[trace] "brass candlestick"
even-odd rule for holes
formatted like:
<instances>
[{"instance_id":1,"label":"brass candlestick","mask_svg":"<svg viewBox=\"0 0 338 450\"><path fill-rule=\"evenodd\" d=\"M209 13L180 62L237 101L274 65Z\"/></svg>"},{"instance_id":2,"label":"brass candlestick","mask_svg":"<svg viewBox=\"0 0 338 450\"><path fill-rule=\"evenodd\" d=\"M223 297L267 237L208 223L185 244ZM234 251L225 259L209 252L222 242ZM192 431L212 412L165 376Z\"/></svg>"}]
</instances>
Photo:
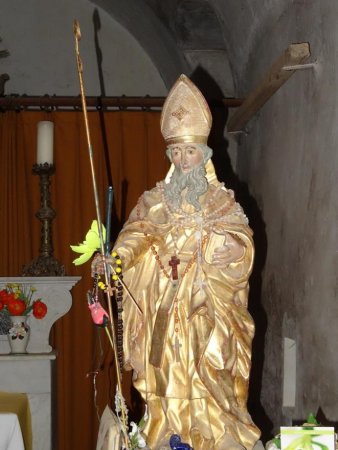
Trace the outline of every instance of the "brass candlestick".
<instances>
[{"instance_id":1,"label":"brass candlestick","mask_svg":"<svg viewBox=\"0 0 338 450\"><path fill-rule=\"evenodd\" d=\"M52 222L56 215L55 210L51 207L50 190L50 178L55 172L55 167L53 164L46 163L42 164L33 164L33 174L40 176L40 198L41 206L35 216L42 222L41 234L40 255L28 264L24 266L22 273L23 276L61 276L65 275L65 268L53 257L52 230Z\"/></svg>"}]
</instances>

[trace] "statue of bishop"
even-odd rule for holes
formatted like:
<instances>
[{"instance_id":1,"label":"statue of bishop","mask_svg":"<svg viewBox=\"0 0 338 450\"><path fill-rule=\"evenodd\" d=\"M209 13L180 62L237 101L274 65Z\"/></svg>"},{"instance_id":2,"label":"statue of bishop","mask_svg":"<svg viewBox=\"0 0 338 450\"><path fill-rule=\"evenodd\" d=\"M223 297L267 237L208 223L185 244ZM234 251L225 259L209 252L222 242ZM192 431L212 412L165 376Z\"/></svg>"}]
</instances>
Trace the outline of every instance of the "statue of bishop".
<instances>
[{"instance_id":1,"label":"statue of bishop","mask_svg":"<svg viewBox=\"0 0 338 450\"><path fill-rule=\"evenodd\" d=\"M150 450L157 450L168 444L171 435L177 434L195 450L251 450L260 435L247 410L248 385L251 362L251 345L254 332L253 321L247 309L249 278L253 266L254 250L251 230L241 207L235 200L234 193L218 181L211 161L212 151L207 145L212 119L207 103L199 90L185 75L181 75L171 90L164 104L161 119L161 130L167 145L167 155L172 163L170 173L151 190L143 193L119 235L114 248L122 259L124 281L141 309L139 310L127 295L123 302L123 344L125 369L133 370L133 383L146 402L149 416L143 433Z\"/></svg>"}]
</instances>

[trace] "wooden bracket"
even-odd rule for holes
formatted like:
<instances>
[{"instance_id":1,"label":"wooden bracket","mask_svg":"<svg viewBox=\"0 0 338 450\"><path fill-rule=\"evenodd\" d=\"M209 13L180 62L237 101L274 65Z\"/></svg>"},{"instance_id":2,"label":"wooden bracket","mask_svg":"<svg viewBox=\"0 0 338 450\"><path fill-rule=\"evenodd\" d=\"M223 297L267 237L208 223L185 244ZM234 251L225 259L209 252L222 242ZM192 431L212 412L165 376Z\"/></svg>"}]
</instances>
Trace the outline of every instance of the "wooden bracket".
<instances>
[{"instance_id":1,"label":"wooden bracket","mask_svg":"<svg viewBox=\"0 0 338 450\"><path fill-rule=\"evenodd\" d=\"M227 132L238 132L268 100L292 75L297 69L292 70L291 66L296 66L305 61L310 55L309 43L298 43L296 44L291 44L272 66L258 86L249 94L242 104L230 118L227 127ZM289 70L284 70L286 66Z\"/></svg>"},{"instance_id":2,"label":"wooden bracket","mask_svg":"<svg viewBox=\"0 0 338 450\"><path fill-rule=\"evenodd\" d=\"M6 49L4 50L0 50L0 58L2 58L6 57L10 55L9 51ZM2 42L2 38L0 36L0 42Z\"/></svg>"},{"instance_id":3,"label":"wooden bracket","mask_svg":"<svg viewBox=\"0 0 338 450\"><path fill-rule=\"evenodd\" d=\"M10 54L8 50L0 50L0 58L8 57Z\"/></svg>"}]
</instances>

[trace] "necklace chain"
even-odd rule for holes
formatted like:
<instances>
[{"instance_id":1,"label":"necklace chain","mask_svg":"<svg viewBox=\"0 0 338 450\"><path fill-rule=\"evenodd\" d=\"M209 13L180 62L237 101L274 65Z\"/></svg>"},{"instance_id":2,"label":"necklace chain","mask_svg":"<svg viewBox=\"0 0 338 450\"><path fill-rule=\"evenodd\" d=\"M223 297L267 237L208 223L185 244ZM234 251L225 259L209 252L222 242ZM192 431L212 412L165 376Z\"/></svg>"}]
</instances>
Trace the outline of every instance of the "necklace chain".
<instances>
[{"instance_id":1,"label":"necklace chain","mask_svg":"<svg viewBox=\"0 0 338 450\"><path fill-rule=\"evenodd\" d=\"M202 251L204 246L207 242L209 237L208 233L203 236L203 217L201 214L195 215L197 217L190 221L189 225L194 227L198 226L198 230L196 231L197 247L192 256L187 263L180 276L182 281L197 260L197 278L201 277ZM136 210L137 218L143 231L147 243L160 269L165 277L172 282L172 287L177 289L178 281L170 278L173 278L166 269L158 253L150 235L144 231L145 226L142 221L140 209L140 202L142 197L139 198ZM174 297L173 308L174 332L174 351L176 355L176 362L180 362L180 349L181 345L179 339L181 328L179 313L179 309L177 292ZM173 216L162 189L161 191L162 201L170 219L170 223L173 223L174 230L172 233L172 237L175 247L175 257L179 252L177 244L178 236L178 228L183 227L183 223L178 223L173 220ZM183 210L181 211L185 217L185 224L188 225L187 214ZM174 266L172 269L172 276L173 274ZM201 287L202 285L202 278L201 280Z\"/></svg>"},{"instance_id":2,"label":"necklace chain","mask_svg":"<svg viewBox=\"0 0 338 450\"><path fill-rule=\"evenodd\" d=\"M167 279L171 279L171 276L165 268L163 263L156 249L150 236L144 231L144 235L147 241L149 247L151 251L154 256L157 263L162 272ZM200 241L198 247L195 251L190 259L187 263L181 275L182 280L189 271L198 257L199 260L199 254L202 248L208 240L208 235L205 235ZM137 208L137 218L141 223L140 225L143 230L145 225L141 222L141 217L139 203L138 201Z\"/></svg>"}]
</instances>

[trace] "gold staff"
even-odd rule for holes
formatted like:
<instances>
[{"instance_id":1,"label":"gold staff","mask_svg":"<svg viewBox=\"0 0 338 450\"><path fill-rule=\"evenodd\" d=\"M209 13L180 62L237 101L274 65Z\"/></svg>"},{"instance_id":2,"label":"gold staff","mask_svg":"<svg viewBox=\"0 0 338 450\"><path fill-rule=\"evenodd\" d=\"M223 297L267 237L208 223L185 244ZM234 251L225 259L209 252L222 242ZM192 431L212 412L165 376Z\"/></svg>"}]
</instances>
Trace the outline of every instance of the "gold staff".
<instances>
[{"instance_id":1,"label":"gold staff","mask_svg":"<svg viewBox=\"0 0 338 450\"><path fill-rule=\"evenodd\" d=\"M99 236L100 240L101 254L105 256L105 250L102 229L101 215L100 213L99 200L94 167L93 154L88 121L86 100L85 96L83 78L83 67L79 50L79 41L81 38L81 32L78 20L74 20L73 25L73 29L75 40L75 48L80 87L82 106L84 117L85 126L88 149L91 171L97 220ZM111 302L112 291L109 278L107 264L104 257L104 269L105 283L107 287L106 292L111 332L110 334L106 326L105 329L113 349L114 357L114 361L117 379L117 385L119 393L121 399L123 399L122 392L121 373L117 353L117 347L115 330ZM127 431L127 417L123 401L121 401L121 408L122 422L124 427L123 434L124 435L126 448L130 448Z\"/></svg>"}]
</instances>

